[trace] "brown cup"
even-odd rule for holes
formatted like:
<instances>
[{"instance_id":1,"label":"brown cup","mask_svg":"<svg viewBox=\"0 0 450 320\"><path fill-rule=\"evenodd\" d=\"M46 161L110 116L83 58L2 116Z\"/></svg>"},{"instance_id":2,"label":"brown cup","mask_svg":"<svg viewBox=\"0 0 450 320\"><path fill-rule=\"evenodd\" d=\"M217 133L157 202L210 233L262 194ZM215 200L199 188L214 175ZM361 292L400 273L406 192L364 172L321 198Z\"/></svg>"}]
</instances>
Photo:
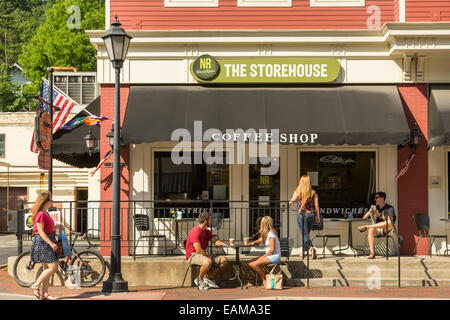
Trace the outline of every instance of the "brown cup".
<instances>
[{"instance_id":1,"label":"brown cup","mask_svg":"<svg viewBox=\"0 0 450 320\"><path fill-rule=\"evenodd\" d=\"M234 238L230 238L229 241L230 245L234 245L235 243L235 239Z\"/></svg>"},{"instance_id":2,"label":"brown cup","mask_svg":"<svg viewBox=\"0 0 450 320\"><path fill-rule=\"evenodd\" d=\"M250 238L248 237L244 237L244 245L248 245L250 241Z\"/></svg>"}]
</instances>

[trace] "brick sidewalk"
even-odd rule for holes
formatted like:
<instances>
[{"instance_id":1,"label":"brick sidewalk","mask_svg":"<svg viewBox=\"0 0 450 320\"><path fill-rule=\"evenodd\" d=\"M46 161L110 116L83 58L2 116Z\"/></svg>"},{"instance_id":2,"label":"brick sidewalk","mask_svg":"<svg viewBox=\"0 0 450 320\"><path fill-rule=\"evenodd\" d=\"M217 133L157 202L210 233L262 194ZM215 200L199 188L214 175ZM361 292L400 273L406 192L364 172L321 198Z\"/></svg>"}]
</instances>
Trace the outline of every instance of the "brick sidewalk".
<instances>
[{"instance_id":1,"label":"brick sidewalk","mask_svg":"<svg viewBox=\"0 0 450 320\"><path fill-rule=\"evenodd\" d=\"M56 286L58 287L50 287L49 293L62 299L89 300L223 300L246 299L266 299L268 300L281 299L363 299L367 298L376 299L450 299L450 287L444 287L422 288L415 287L401 288L384 288L377 290L370 290L366 288L358 287L320 287L307 289L303 287L289 287L283 290L273 291L269 291L252 287L242 290L239 288L227 288L214 290L200 291L195 287L189 288L136 287L130 287L128 293L118 293L107 295L101 294L101 285L93 288L72 289ZM0 269L0 293L32 296L30 288L23 288L18 285L5 269Z\"/></svg>"}]
</instances>

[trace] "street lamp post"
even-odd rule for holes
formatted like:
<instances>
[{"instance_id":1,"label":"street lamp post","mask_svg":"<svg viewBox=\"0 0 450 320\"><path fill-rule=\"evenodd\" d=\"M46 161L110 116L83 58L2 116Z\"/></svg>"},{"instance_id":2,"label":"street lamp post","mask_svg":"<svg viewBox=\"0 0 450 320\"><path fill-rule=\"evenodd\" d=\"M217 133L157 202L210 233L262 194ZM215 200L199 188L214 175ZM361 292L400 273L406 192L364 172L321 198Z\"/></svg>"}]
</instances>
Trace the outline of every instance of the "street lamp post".
<instances>
[{"instance_id":1,"label":"street lamp post","mask_svg":"<svg viewBox=\"0 0 450 320\"><path fill-rule=\"evenodd\" d=\"M112 214L111 252L111 262L109 278L103 282L102 292L106 293L117 292L124 292L128 291L128 282L122 278L121 269L120 234L120 72L127 53L130 41L132 37L126 34L116 16L111 28L107 31L106 35L102 37L109 57L115 70L115 95L114 118L114 132L113 155L113 191Z\"/></svg>"},{"instance_id":2,"label":"street lamp post","mask_svg":"<svg viewBox=\"0 0 450 320\"><path fill-rule=\"evenodd\" d=\"M50 146L48 151L50 160L49 159L48 182L48 190L52 195L53 189L53 89L54 91L53 84L53 76L54 68L50 67L46 70L49 72L49 90L48 97L49 97L50 122L52 124L51 131L51 141Z\"/></svg>"}]
</instances>

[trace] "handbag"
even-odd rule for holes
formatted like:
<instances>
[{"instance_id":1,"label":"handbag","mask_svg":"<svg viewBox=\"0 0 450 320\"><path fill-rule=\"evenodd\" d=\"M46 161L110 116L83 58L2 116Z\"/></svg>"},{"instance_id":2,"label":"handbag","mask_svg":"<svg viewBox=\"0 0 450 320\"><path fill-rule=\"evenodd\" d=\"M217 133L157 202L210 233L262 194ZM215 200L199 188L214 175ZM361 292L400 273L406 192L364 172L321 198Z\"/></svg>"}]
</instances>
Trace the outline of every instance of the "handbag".
<instances>
[{"instance_id":1,"label":"handbag","mask_svg":"<svg viewBox=\"0 0 450 320\"><path fill-rule=\"evenodd\" d=\"M56 251L58 258L64 257L63 246L61 241L59 239L56 243L57 247Z\"/></svg>"},{"instance_id":2,"label":"handbag","mask_svg":"<svg viewBox=\"0 0 450 320\"><path fill-rule=\"evenodd\" d=\"M62 250L62 256L66 257L69 256L70 256L70 247L66 232L64 228L61 228L58 235L58 242L62 243L61 244Z\"/></svg>"},{"instance_id":3,"label":"handbag","mask_svg":"<svg viewBox=\"0 0 450 320\"><path fill-rule=\"evenodd\" d=\"M266 276L266 285L265 289L270 290L281 290L282 288L283 277L281 273L281 269L278 273L274 273L275 268L280 264L276 264L272 269Z\"/></svg>"}]
</instances>

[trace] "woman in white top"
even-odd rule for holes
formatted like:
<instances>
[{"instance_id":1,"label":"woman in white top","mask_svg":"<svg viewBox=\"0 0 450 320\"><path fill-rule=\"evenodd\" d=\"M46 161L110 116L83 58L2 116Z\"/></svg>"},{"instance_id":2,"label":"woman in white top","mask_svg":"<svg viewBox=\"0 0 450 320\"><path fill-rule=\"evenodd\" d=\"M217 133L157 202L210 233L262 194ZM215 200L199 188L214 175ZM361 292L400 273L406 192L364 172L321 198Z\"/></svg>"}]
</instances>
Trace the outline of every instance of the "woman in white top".
<instances>
[{"instance_id":1,"label":"woman in white top","mask_svg":"<svg viewBox=\"0 0 450 320\"><path fill-rule=\"evenodd\" d=\"M259 239L250 243L250 245L255 245L260 243L264 243L266 250L266 254L256 259L252 260L249 264L250 267L258 273L262 280L263 284L263 288L265 288L265 273L262 267L270 263L279 263L281 260L281 254L280 243L276 231L273 226L273 219L269 216L265 216L261 219L260 232L259 230L260 235Z\"/></svg>"}]
</instances>

